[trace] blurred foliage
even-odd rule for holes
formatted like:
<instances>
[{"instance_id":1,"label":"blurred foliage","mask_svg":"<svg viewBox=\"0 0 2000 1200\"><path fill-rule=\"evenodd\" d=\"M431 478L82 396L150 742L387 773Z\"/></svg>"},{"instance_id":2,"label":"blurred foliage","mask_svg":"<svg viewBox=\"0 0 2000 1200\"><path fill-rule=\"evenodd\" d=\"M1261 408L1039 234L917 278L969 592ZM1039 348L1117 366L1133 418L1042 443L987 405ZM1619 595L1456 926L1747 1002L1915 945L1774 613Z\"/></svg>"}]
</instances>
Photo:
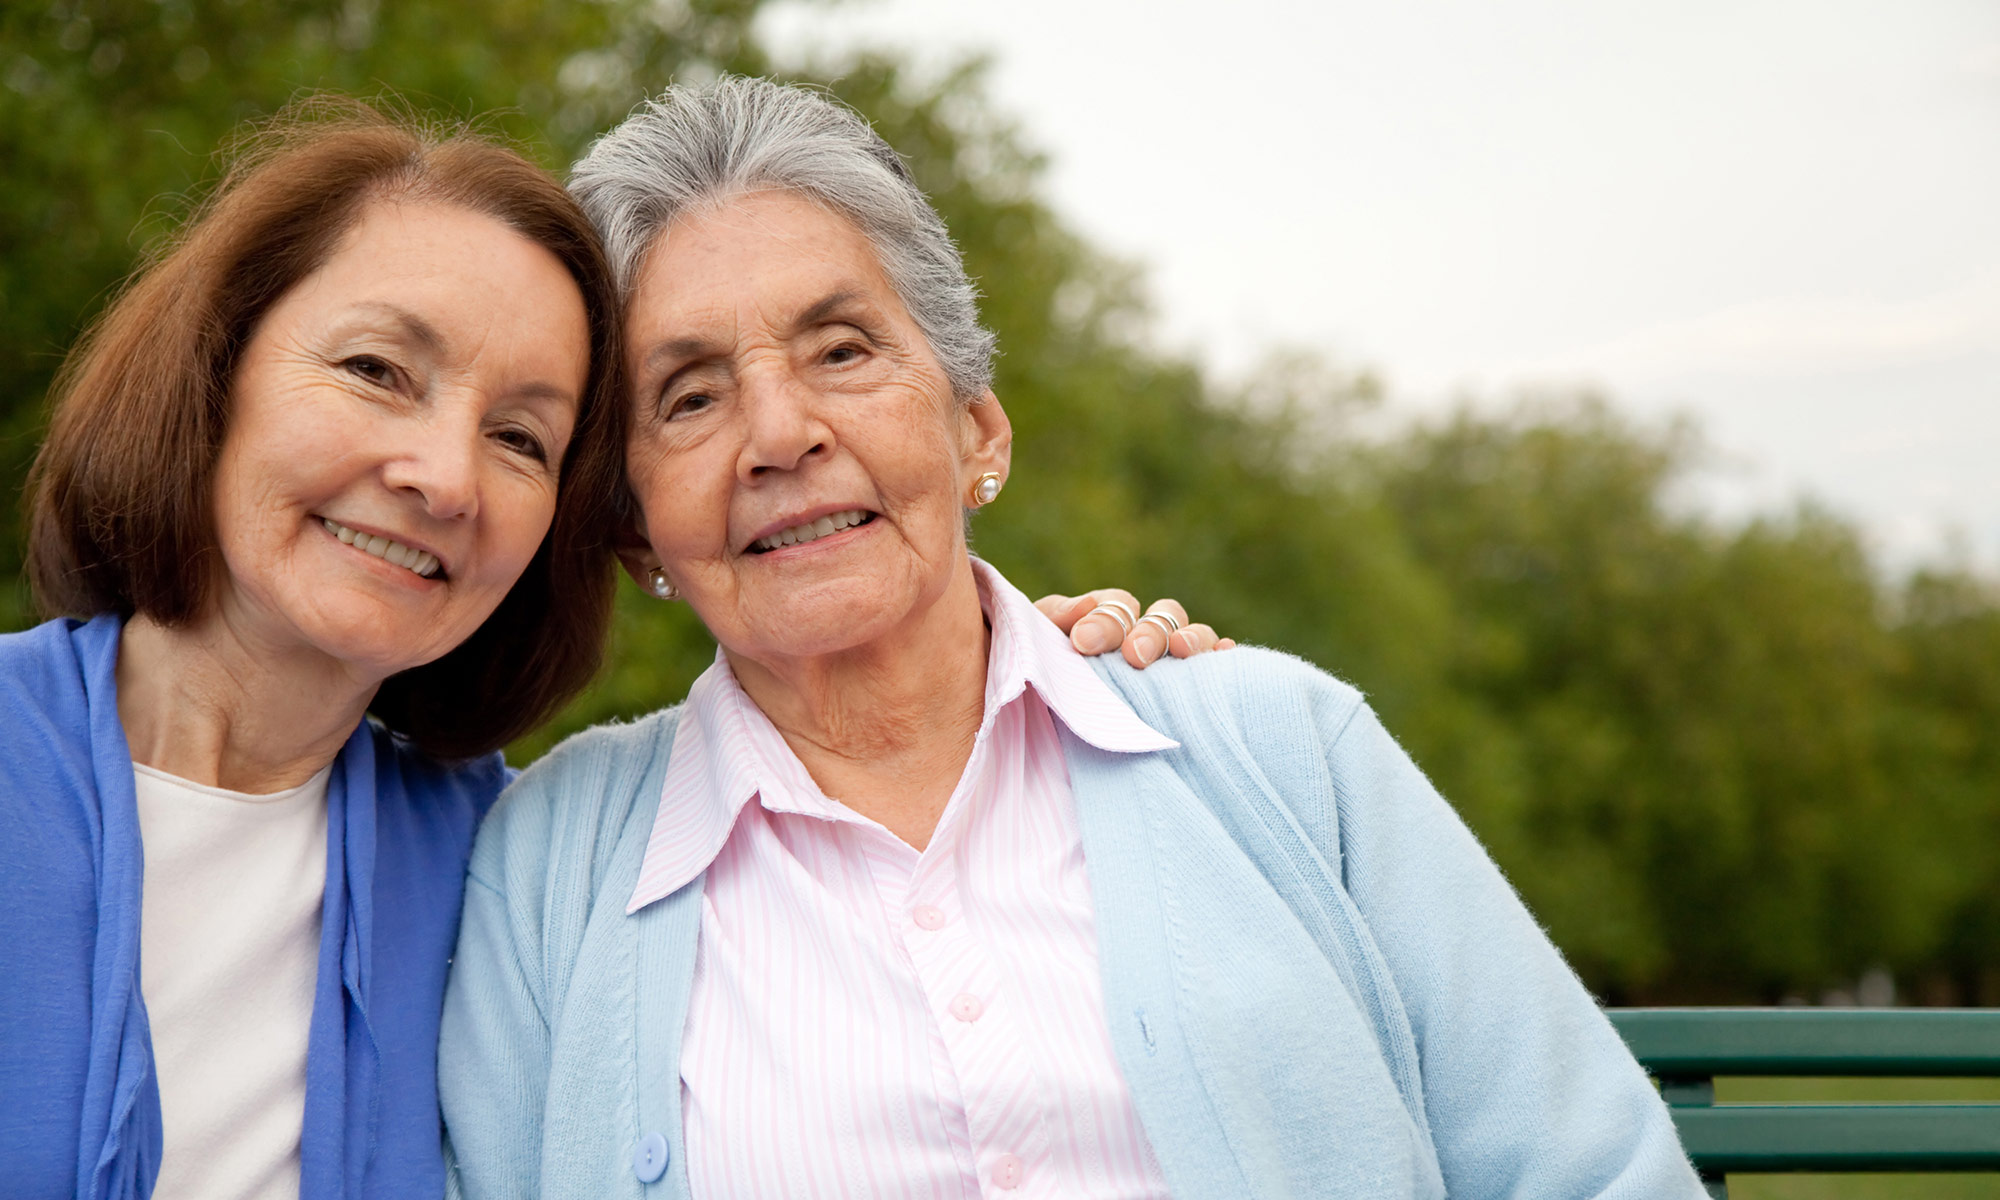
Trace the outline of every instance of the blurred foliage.
<instances>
[{"instance_id":1,"label":"blurred foliage","mask_svg":"<svg viewBox=\"0 0 2000 1200\"><path fill-rule=\"evenodd\" d=\"M580 3L504 0L457 3L414 0L0 0L0 158L9 184L0 191L0 469L10 483L23 477L43 415L39 402L64 350L154 238L170 229L218 166L215 150L241 122L268 115L300 93L326 88L374 97L393 91L414 110L449 118L483 117L552 169L562 168L594 134L623 115L641 95L679 74L766 69L748 33L759 0L586 0ZM18 578L19 537L13 528L0 543L0 572Z\"/></svg>"},{"instance_id":2,"label":"blurred foliage","mask_svg":"<svg viewBox=\"0 0 2000 1200\"><path fill-rule=\"evenodd\" d=\"M944 78L913 78L899 62L870 57L809 73L863 111L907 157L961 241L1004 351L996 381L1017 433L1008 495L975 522L976 547L1032 594L1119 583L1145 596L1172 594L1225 633L1302 654L1359 685L1485 841L1593 988L1612 1001L1764 1001L1819 992L1885 966L1918 998L2000 1003L2000 596L1988 580L1947 568L1884 584L1848 522L1808 506L1728 528L1673 502L1702 455L1694 430L1633 424L1593 397L1546 398L1414 424L1388 421L1378 381L1295 352L1243 388L1225 388L1149 346L1135 271L1079 242L1042 201L1038 159L984 101L976 64ZM756 0L398 0L62 0L0 7L0 143L10 178L0 197L0 461L14 493L43 416L41 396L64 348L148 245L214 174L212 151L240 120L266 114L305 88L396 93L420 110L490 118L554 168L643 96L675 78L771 69L755 40ZM515 747L518 761L588 721L639 713L680 698L714 648L688 613L625 588L608 673L554 728ZM19 564L17 520L0 546L7 578Z\"/></svg>"}]
</instances>

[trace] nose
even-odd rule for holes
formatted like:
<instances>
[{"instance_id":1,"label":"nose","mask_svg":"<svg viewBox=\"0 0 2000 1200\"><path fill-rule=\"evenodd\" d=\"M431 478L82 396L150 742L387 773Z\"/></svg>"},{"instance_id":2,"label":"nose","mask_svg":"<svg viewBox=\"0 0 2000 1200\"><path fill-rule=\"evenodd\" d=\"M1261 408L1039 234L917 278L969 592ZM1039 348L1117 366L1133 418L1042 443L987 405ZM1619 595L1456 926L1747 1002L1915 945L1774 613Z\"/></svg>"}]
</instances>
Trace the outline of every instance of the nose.
<instances>
[{"instance_id":1,"label":"nose","mask_svg":"<svg viewBox=\"0 0 2000 1200\"><path fill-rule=\"evenodd\" d=\"M818 395L784 364L766 364L742 374L740 400L747 427L739 462L739 477L746 483L774 472L796 471L817 455L823 455L831 448L831 431L818 413Z\"/></svg>"},{"instance_id":2,"label":"nose","mask_svg":"<svg viewBox=\"0 0 2000 1200\"><path fill-rule=\"evenodd\" d=\"M417 500L428 515L441 521L469 517L478 511L479 467L483 436L475 403L448 403L440 396L425 420L409 422L402 432L402 443L384 466L383 479L391 489Z\"/></svg>"}]
</instances>

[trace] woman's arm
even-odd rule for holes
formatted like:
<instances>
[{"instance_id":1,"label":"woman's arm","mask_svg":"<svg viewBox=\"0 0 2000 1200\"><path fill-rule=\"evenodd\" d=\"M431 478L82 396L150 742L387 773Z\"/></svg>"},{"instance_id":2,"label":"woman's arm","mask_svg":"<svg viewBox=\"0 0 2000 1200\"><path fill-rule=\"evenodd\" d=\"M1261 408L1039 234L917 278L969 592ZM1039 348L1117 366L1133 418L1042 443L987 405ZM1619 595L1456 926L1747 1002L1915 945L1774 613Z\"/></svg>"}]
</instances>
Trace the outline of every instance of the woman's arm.
<instances>
[{"instance_id":1,"label":"woman's arm","mask_svg":"<svg viewBox=\"0 0 2000 1200\"><path fill-rule=\"evenodd\" d=\"M632 891L677 723L677 709L667 709L625 724L599 726L573 736L532 765L503 795L480 829L472 854L457 945L441 1023L438 1070L453 1194L471 1200L609 1196L633 1179L631 1115L637 1077L631 1070L630 960L641 918L626 918L622 902ZM578 988L576 980L596 960L599 986ZM582 1044L586 1067L563 1071L566 1048L573 1068ZM592 946L606 953L590 960Z\"/></svg>"},{"instance_id":2,"label":"woman's arm","mask_svg":"<svg viewBox=\"0 0 2000 1200\"><path fill-rule=\"evenodd\" d=\"M1425 1105L1450 1196L1457 1197L1604 1196L1698 1198L1704 1194L1686 1160L1663 1103L1608 1021L1466 826L1369 710L1320 675L1326 695L1314 698L1334 794L1337 846L1323 846L1386 962L1418 1048Z\"/></svg>"},{"instance_id":3,"label":"woman's arm","mask_svg":"<svg viewBox=\"0 0 2000 1200\"><path fill-rule=\"evenodd\" d=\"M443 1107L450 1194L478 1200L535 1196L542 1185L542 1120L548 1089L548 1018L540 971L540 905L507 892L523 875L510 878L506 865L507 826L535 815L503 800L483 826L466 877L466 893L438 1039L438 1101Z\"/></svg>"},{"instance_id":4,"label":"woman's arm","mask_svg":"<svg viewBox=\"0 0 2000 1200\"><path fill-rule=\"evenodd\" d=\"M445 1003L439 1049L439 1090L446 1123L446 1152L452 1195L471 1198L532 1197L540 1190L543 1112L549 1069L549 1029L541 998L524 963L538 956L523 951L523 938L534 939L533 922L516 913L494 881L481 877L477 859L467 881L459 937Z\"/></svg>"}]
</instances>

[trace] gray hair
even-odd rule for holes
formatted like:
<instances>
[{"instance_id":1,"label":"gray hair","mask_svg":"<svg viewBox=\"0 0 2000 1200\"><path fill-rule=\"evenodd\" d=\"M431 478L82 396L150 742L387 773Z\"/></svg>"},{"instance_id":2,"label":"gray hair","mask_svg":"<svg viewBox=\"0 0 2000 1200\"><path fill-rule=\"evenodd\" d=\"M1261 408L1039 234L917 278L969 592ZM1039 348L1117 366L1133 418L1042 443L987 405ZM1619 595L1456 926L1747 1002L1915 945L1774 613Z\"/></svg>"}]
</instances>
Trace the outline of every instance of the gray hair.
<instances>
[{"instance_id":1,"label":"gray hair","mask_svg":"<svg viewBox=\"0 0 2000 1200\"><path fill-rule=\"evenodd\" d=\"M620 287L628 296L647 252L661 231L685 213L765 189L789 190L851 220L871 244L888 279L943 367L954 393L962 401L976 401L990 389L995 339L979 322L974 289L947 229L895 151L855 111L818 92L754 78L725 77L703 86L674 85L597 140L573 168L568 186L601 233Z\"/></svg>"}]
</instances>

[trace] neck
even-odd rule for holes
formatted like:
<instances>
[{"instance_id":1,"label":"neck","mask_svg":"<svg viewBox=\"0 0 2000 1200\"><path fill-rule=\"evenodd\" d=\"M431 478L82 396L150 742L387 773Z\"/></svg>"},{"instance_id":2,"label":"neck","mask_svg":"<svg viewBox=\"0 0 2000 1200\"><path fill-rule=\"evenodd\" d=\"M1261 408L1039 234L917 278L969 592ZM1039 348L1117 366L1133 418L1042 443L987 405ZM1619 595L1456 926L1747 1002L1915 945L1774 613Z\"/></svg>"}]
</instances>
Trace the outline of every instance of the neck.
<instances>
[{"instance_id":1,"label":"neck","mask_svg":"<svg viewBox=\"0 0 2000 1200\"><path fill-rule=\"evenodd\" d=\"M184 627L167 627L141 615L126 622L117 667L118 711L134 762L201 784L253 794L272 793L301 785L332 761L363 716L380 682L359 678L344 664L310 650L276 651L241 635L218 615Z\"/></svg>"},{"instance_id":2,"label":"neck","mask_svg":"<svg viewBox=\"0 0 2000 1200\"><path fill-rule=\"evenodd\" d=\"M937 599L884 636L837 654L791 659L753 658L724 650L742 688L772 722L825 795L878 822L919 850L924 849L969 759L983 715L989 638L968 559Z\"/></svg>"}]
</instances>

